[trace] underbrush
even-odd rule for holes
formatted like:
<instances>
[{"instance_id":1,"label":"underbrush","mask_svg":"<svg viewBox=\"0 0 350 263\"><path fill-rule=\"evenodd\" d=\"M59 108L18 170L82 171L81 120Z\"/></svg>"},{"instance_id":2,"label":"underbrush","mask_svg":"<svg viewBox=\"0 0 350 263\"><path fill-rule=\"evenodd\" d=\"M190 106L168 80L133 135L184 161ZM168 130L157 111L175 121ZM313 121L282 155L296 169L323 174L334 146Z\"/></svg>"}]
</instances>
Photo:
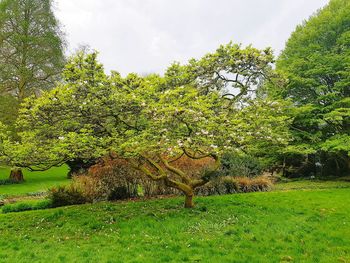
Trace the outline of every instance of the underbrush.
<instances>
[{"instance_id":1,"label":"underbrush","mask_svg":"<svg viewBox=\"0 0 350 263\"><path fill-rule=\"evenodd\" d=\"M223 176L225 177L220 177L210 182L197 190L197 194L203 196L216 195L231 194L240 193L259 192L263 192L268 191L272 188L273 184L269 178L261 176L253 178L245 177L239 177Z\"/></svg>"},{"instance_id":2,"label":"underbrush","mask_svg":"<svg viewBox=\"0 0 350 263\"><path fill-rule=\"evenodd\" d=\"M147 197L155 197L169 195L181 195L181 193L175 189L172 189L147 179L143 179L144 181L137 180L137 178L132 178L129 181L127 177L121 177L117 174L112 178L107 175L107 178L86 175L74 177L71 185L63 187L52 188L49 193L49 198L52 202L52 206L56 207L81 204L86 203L92 203L100 201L108 201ZM270 179L261 176L253 178L245 177L234 177L226 176L217 178L196 191L196 195L204 196L256 192L262 192L269 191L273 185ZM150 187L153 191L149 191Z\"/></svg>"}]
</instances>

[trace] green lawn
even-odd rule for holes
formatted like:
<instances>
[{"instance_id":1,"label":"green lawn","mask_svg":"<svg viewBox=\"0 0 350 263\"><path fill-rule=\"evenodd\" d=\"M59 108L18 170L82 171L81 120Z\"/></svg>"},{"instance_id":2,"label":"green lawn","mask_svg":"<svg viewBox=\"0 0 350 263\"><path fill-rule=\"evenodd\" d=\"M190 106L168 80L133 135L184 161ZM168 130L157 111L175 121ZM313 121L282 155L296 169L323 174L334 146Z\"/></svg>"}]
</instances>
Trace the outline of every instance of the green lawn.
<instances>
[{"instance_id":1,"label":"green lawn","mask_svg":"<svg viewBox=\"0 0 350 263\"><path fill-rule=\"evenodd\" d=\"M61 167L51 168L50 170L43 172L32 172L25 170L24 173L25 182L20 184L4 185L0 185L0 196L15 196L45 191L49 188L58 185L62 185L70 183L67 177L67 173L68 169L65 165ZM9 177L10 169L6 168L0 167L0 179L6 179Z\"/></svg>"},{"instance_id":2,"label":"green lawn","mask_svg":"<svg viewBox=\"0 0 350 263\"><path fill-rule=\"evenodd\" d=\"M317 189L338 188L345 188L350 187L350 177L345 177L340 179L332 180L301 180L303 179L297 180L293 180L289 182L283 183L278 183L274 185L273 190L300 190Z\"/></svg>"},{"instance_id":3,"label":"green lawn","mask_svg":"<svg viewBox=\"0 0 350 263\"><path fill-rule=\"evenodd\" d=\"M331 188L290 191L281 191L196 198L197 207L191 211L182 208L183 198L176 198L137 202L102 203L45 210L0 215L0 262L328 262L350 262L350 188Z\"/></svg>"}]
</instances>

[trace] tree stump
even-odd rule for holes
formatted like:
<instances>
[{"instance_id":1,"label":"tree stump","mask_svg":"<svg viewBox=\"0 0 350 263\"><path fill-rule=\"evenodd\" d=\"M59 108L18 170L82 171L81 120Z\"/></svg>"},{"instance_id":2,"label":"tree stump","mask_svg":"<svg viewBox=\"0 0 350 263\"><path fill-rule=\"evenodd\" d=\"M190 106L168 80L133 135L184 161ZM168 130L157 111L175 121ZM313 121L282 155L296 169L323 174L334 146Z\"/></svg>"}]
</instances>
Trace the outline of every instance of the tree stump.
<instances>
[{"instance_id":1,"label":"tree stump","mask_svg":"<svg viewBox=\"0 0 350 263\"><path fill-rule=\"evenodd\" d=\"M11 170L9 179L15 182L23 182L24 180L23 173L21 169L19 168L12 168Z\"/></svg>"}]
</instances>

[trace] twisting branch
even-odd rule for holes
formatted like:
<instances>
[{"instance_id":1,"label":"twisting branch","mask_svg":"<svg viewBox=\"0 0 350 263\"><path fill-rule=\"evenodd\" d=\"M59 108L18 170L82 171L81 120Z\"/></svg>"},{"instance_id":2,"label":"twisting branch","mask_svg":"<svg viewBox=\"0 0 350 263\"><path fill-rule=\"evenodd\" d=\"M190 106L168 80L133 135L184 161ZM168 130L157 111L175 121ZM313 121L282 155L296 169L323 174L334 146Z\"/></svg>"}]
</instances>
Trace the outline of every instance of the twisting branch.
<instances>
[{"instance_id":1,"label":"twisting branch","mask_svg":"<svg viewBox=\"0 0 350 263\"><path fill-rule=\"evenodd\" d=\"M189 176L187 176L184 172L169 164L169 163L166 159L161 156L160 155L160 159L167 169L172 172L181 177L182 180L187 184L189 184L191 180Z\"/></svg>"},{"instance_id":2,"label":"twisting branch","mask_svg":"<svg viewBox=\"0 0 350 263\"><path fill-rule=\"evenodd\" d=\"M176 157L173 159L168 161L168 163L171 163L176 161L182 158L185 154L183 151L182 154L181 154L177 157Z\"/></svg>"},{"instance_id":3,"label":"twisting branch","mask_svg":"<svg viewBox=\"0 0 350 263\"><path fill-rule=\"evenodd\" d=\"M153 174L151 171L144 166L137 162L133 159L129 159L127 160L132 167L142 172L151 179L155 181L158 181L166 178L166 174L162 174L158 175Z\"/></svg>"},{"instance_id":4,"label":"twisting branch","mask_svg":"<svg viewBox=\"0 0 350 263\"><path fill-rule=\"evenodd\" d=\"M197 159L202 159L208 157L212 156L210 155L212 154L205 154L200 156L196 156L196 155L191 153L188 151L187 151L185 147L182 147L182 149L185 155L190 158L192 159L199 160Z\"/></svg>"}]
</instances>

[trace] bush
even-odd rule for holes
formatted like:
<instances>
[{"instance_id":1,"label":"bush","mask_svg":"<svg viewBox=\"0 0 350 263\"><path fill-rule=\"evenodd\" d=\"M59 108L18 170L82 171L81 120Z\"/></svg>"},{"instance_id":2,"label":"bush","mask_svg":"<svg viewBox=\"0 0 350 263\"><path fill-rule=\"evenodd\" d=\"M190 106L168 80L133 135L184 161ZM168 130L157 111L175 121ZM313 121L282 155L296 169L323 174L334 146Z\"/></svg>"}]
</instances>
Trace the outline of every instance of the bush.
<instances>
[{"instance_id":1,"label":"bush","mask_svg":"<svg viewBox=\"0 0 350 263\"><path fill-rule=\"evenodd\" d=\"M199 195L207 196L210 195L218 195L238 193L258 192L271 190L272 184L271 180L266 177L260 176L255 178L243 177L237 177L223 176L225 177L220 177L210 182L204 186L198 189L196 193Z\"/></svg>"},{"instance_id":2,"label":"bush","mask_svg":"<svg viewBox=\"0 0 350 263\"><path fill-rule=\"evenodd\" d=\"M23 202L12 204L8 204L3 206L2 209L2 213L18 212L25 211L34 210L38 210L45 209L53 207L52 206L51 200L45 200L41 201L33 203L23 203Z\"/></svg>"},{"instance_id":3,"label":"bush","mask_svg":"<svg viewBox=\"0 0 350 263\"><path fill-rule=\"evenodd\" d=\"M90 168L87 175L75 177L74 182L81 187L86 198L90 201L94 201L109 200L109 201L133 198L138 196L138 187L141 182L141 177L138 171L129 166L127 162L123 160L104 160L103 163L97 164Z\"/></svg>"},{"instance_id":4,"label":"bush","mask_svg":"<svg viewBox=\"0 0 350 263\"><path fill-rule=\"evenodd\" d=\"M222 165L221 172L222 176L235 176L250 177L254 177L260 175L263 171L263 166L261 162L256 158L248 155L240 155L233 153L227 153L223 156L222 161Z\"/></svg>"},{"instance_id":5,"label":"bush","mask_svg":"<svg viewBox=\"0 0 350 263\"><path fill-rule=\"evenodd\" d=\"M52 206L53 207L58 207L70 205L74 205L87 203L89 200L86 199L81 189L77 188L76 185L72 184L73 185L65 186L66 187L61 186L56 188L53 188L49 190L49 199L51 200Z\"/></svg>"},{"instance_id":6,"label":"bush","mask_svg":"<svg viewBox=\"0 0 350 263\"><path fill-rule=\"evenodd\" d=\"M89 169L89 173L84 176L75 177L74 180L83 190L84 194L89 200L94 201L109 200L109 201L140 197L141 196L151 197L161 195L169 195L179 193L175 190L165 186L163 182L153 181L141 173L130 166L125 160L119 159L110 160L105 158L102 163L95 165Z\"/></svg>"},{"instance_id":7,"label":"bush","mask_svg":"<svg viewBox=\"0 0 350 263\"><path fill-rule=\"evenodd\" d=\"M105 158L102 162L91 167L86 175L74 176L71 186L51 189L50 196L54 207L61 206L79 204L90 202L107 201L120 200L132 198L136 198L141 196L152 197L163 195L177 195L181 194L178 190L165 186L163 181L152 181L144 175L130 166L125 160L119 159L110 160ZM206 185L196 190L196 193L200 195L215 195L259 191L265 191L269 189L271 183L268 179L260 177L254 178L243 177L221 176L221 172L217 171L215 176L210 177L216 178ZM191 177L201 176L212 163L212 159L200 160L197 161L189 160L186 156L172 163L172 165L189 173ZM258 169L251 169L250 175L257 173ZM253 165L250 167L257 167Z\"/></svg>"}]
</instances>

